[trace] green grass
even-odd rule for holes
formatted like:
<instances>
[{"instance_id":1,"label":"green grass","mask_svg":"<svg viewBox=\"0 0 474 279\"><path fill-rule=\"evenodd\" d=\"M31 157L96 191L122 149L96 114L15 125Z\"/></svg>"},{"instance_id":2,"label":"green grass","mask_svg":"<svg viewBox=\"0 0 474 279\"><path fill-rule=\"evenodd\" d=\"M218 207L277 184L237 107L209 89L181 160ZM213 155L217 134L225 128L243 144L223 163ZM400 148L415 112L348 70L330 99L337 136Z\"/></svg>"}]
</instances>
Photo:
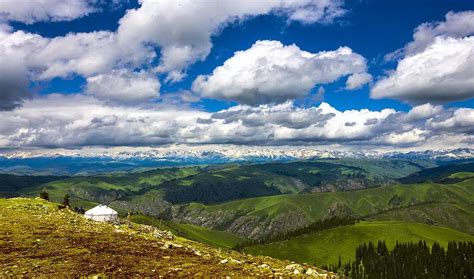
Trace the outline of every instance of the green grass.
<instances>
[{"instance_id":1,"label":"green grass","mask_svg":"<svg viewBox=\"0 0 474 279\"><path fill-rule=\"evenodd\" d=\"M246 214L264 217L273 217L279 214L286 213L291 210L301 210L312 222L322 219L333 204L337 203L345 205L352 209L355 213L361 216L378 213L384 210L390 209L389 200L397 194L401 199L401 206L406 206L416 203L432 201L438 201L468 204L474 204L474 179L470 179L456 184L446 184L426 183L410 185L393 185L381 187L351 191L341 192L329 192L299 195L294 194L290 195L283 195L245 199L233 201L215 205L190 204L189 208L202 209L212 212L233 210Z\"/></svg>"},{"instance_id":2,"label":"green grass","mask_svg":"<svg viewBox=\"0 0 474 279\"><path fill-rule=\"evenodd\" d=\"M448 176L448 178L466 179L473 178L474 178L474 172L456 172L458 173L454 173Z\"/></svg>"},{"instance_id":3,"label":"green grass","mask_svg":"<svg viewBox=\"0 0 474 279\"><path fill-rule=\"evenodd\" d=\"M470 235L448 228L430 225L415 223L390 221L364 222L350 226L345 226L332 229L325 231L317 232L283 241L262 245L253 246L245 248L244 252L256 255L263 255L317 265L337 263L340 254L343 262L354 258L355 254L355 248L361 243L370 241L375 242L382 240L386 241L388 247L393 247L396 242L404 242L424 240L431 245L435 240L442 245L446 245L448 241L454 240L459 241L474 241L474 236Z\"/></svg>"},{"instance_id":4,"label":"green grass","mask_svg":"<svg viewBox=\"0 0 474 279\"><path fill-rule=\"evenodd\" d=\"M474 204L456 204L439 202L441 203L431 203L395 209L367 218L367 220L381 220L405 221L423 223L428 223L438 225L455 229L469 234L474 235Z\"/></svg>"},{"instance_id":5,"label":"green grass","mask_svg":"<svg viewBox=\"0 0 474 279\"><path fill-rule=\"evenodd\" d=\"M244 199L213 205L206 205L195 203L187 205L181 212L186 212L185 221L202 216L210 216L213 227L222 230L230 230L236 233L244 231L235 226L241 218L253 220L258 220L250 224L251 228L244 230L256 232L251 238L267 236L294 230L331 216L347 214L363 217L382 213L390 210L402 208L433 202L437 203L454 204L449 211L443 212L436 208L425 207L427 216L437 224L470 233L473 229L471 221L473 217L472 206L474 202L474 179L468 179L461 182L450 184L424 183L409 185L393 185L359 190L340 192L327 192L321 193L281 195ZM395 216L393 220L424 222L424 214L416 218L411 216L408 210ZM276 220L285 220L293 216L299 217L292 222L281 222L276 226L271 224ZM272 226L272 230L267 230L268 226ZM393 203L394 198L400 203ZM385 219L391 220L390 215ZM213 221L218 219L218 223Z\"/></svg>"},{"instance_id":6,"label":"green grass","mask_svg":"<svg viewBox=\"0 0 474 279\"><path fill-rule=\"evenodd\" d=\"M65 194L71 195L71 204L74 206L84 206L88 208L98 203L108 203L119 198L135 195L139 195L143 191L152 190L165 182L172 180L197 174L201 170L197 167L189 167L187 168L164 168L148 171L136 173L119 173L89 176L85 177L73 177L65 179L53 181L48 183L22 188L19 192L20 196L35 197L43 190L48 192L51 200L61 202Z\"/></svg>"},{"instance_id":7,"label":"green grass","mask_svg":"<svg viewBox=\"0 0 474 279\"><path fill-rule=\"evenodd\" d=\"M129 220L136 223L150 225L157 227L164 230L168 230L183 237L203 243L209 245L225 248L232 248L244 241L244 239L225 231L212 230L204 227L188 224L182 224L165 220L162 221L152 217L143 215L131 215Z\"/></svg>"}]
</instances>

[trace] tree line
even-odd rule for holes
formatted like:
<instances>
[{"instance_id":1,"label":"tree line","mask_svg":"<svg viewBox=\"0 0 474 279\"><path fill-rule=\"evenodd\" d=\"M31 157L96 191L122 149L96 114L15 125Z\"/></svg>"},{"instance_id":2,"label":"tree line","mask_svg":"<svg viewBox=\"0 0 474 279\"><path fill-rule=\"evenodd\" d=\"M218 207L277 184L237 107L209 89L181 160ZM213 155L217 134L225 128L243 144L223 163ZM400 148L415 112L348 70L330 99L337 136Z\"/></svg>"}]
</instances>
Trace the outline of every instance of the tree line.
<instances>
[{"instance_id":1,"label":"tree line","mask_svg":"<svg viewBox=\"0 0 474 279\"><path fill-rule=\"evenodd\" d=\"M372 242L360 244L356 249L355 261L351 262L342 263L341 257L336 265L326 265L321 268L328 270L356 279L364 278L371 279L412 278L470 278L474 278L474 243L470 241L468 242L449 242L446 249L436 242L430 247L423 241L416 243L411 242L405 243L396 243L394 249L389 251L384 241L379 241L376 245Z\"/></svg>"},{"instance_id":2,"label":"tree line","mask_svg":"<svg viewBox=\"0 0 474 279\"><path fill-rule=\"evenodd\" d=\"M353 225L360 221L352 216L338 217L337 216L324 219L311 224L305 227L301 228L291 231L284 232L254 240L249 240L236 245L234 248L236 250L240 250L244 248L250 246L266 244L279 241L287 240L291 238L315 232L320 231L326 230L337 227L347 225Z\"/></svg>"}]
</instances>

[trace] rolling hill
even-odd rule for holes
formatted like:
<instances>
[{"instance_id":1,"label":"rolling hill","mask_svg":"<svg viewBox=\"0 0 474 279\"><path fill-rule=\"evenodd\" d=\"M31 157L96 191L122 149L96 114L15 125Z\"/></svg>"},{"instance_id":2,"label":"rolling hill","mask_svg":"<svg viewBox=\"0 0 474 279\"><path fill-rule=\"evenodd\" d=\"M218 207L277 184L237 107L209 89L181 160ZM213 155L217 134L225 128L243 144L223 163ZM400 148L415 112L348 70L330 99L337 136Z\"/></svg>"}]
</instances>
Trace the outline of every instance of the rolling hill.
<instances>
[{"instance_id":1,"label":"rolling hill","mask_svg":"<svg viewBox=\"0 0 474 279\"><path fill-rule=\"evenodd\" d=\"M244 238L236 236L226 231L218 231L207 228L189 224L182 224L167 220L162 220L156 219L150 216L140 215L133 215L128 218L129 220L135 223L154 226L161 229L170 231L174 234L209 245L224 248L232 248L244 241Z\"/></svg>"},{"instance_id":2,"label":"rolling hill","mask_svg":"<svg viewBox=\"0 0 474 279\"><path fill-rule=\"evenodd\" d=\"M116 224L93 222L67 209L60 210L56 204L39 199L12 198L14 199L0 199L0 273L0 277L75 277L79 275L86 277L220 277L230 276L239 277L259 276L263 277L278 276L291 277L296 269L313 276L329 274L313 266L305 265L294 265L289 262L264 257L248 255L225 249L218 249L179 237L149 226L137 225L126 221Z\"/></svg>"},{"instance_id":3,"label":"rolling hill","mask_svg":"<svg viewBox=\"0 0 474 279\"><path fill-rule=\"evenodd\" d=\"M2 192L4 196L36 196L43 190L48 192L52 200L60 202L66 193L70 195L73 205L90 207L97 203L112 203L120 212L135 211L156 216L170 217L171 205L195 202L207 204L219 203L239 199L274 195L357 189L380 186L395 183L397 179L420 170L433 164L427 161L411 161L396 159L327 159L327 160L281 163L270 163L250 165L217 165L202 167L164 168L142 172L105 174L88 176L62 177L52 177L48 180L37 179L26 183L21 181L28 181L27 176L10 176L9 179L23 186L19 188L4 182Z\"/></svg>"},{"instance_id":4,"label":"rolling hill","mask_svg":"<svg viewBox=\"0 0 474 279\"><path fill-rule=\"evenodd\" d=\"M434 241L446 246L448 241L474 241L474 236L451 229L437 226L406 222L380 221L378 222L362 222L354 225L338 227L333 229L313 233L293 238L289 240L271 243L264 245L258 245L244 248L244 252L256 255L264 255L284 259L293 260L302 263L308 263L317 265L330 264L336 264L340 255L343 262L353 259L355 255L355 249L360 243L372 241L385 240L389 249L394 246L396 242L415 242L423 240L432 245Z\"/></svg>"},{"instance_id":5,"label":"rolling hill","mask_svg":"<svg viewBox=\"0 0 474 279\"><path fill-rule=\"evenodd\" d=\"M25 188L29 188L44 184L52 181L65 179L67 177L61 176L32 176L26 175L22 176L7 174L0 174L0 197L9 197L18 196Z\"/></svg>"},{"instance_id":6,"label":"rolling hill","mask_svg":"<svg viewBox=\"0 0 474 279\"><path fill-rule=\"evenodd\" d=\"M402 208L398 208L391 210L365 218L367 220L390 221L388 220L399 221L405 221L429 224L434 224L455 229L469 234L474 235L474 204L436 202L434 203L429 203L416 205Z\"/></svg>"},{"instance_id":7,"label":"rolling hill","mask_svg":"<svg viewBox=\"0 0 474 279\"><path fill-rule=\"evenodd\" d=\"M173 219L221 230L226 230L235 234L245 236L254 239L303 227L323 218L338 215L348 215L361 216L372 215L398 208L402 208L429 202L439 202L469 205L474 204L474 179L468 179L461 182L452 184L438 184L430 182L426 183L403 185L392 185L381 187L351 191L304 194L281 195L238 200L214 205L194 204L173 206ZM471 220L471 213L467 210L467 214L458 214L452 222L467 223ZM463 230L470 231L470 227Z\"/></svg>"},{"instance_id":8,"label":"rolling hill","mask_svg":"<svg viewBox=\"0 0 474 279\"><path fill-rule=\"evenodd\" d=\"M414 173L406 177L399 179L403 183L418 183L428 181L432 181L440 183L449 183L458 182L463 180L467 178L467 177L461 175L457 178L456 173L465 173L474 172L474 164L472 161L467 163L459 164L453 164L445 165L437 167L425 169Z\"/></svg>"}]
</instances>

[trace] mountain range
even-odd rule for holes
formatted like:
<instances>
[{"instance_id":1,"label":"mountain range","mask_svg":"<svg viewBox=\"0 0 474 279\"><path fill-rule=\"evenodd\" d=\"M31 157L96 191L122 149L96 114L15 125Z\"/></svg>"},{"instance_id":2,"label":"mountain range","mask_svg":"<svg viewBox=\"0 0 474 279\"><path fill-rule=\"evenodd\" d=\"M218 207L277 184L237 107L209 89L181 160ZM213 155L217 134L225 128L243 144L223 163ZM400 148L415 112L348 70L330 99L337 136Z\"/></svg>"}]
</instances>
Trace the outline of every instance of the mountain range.
<instances>
[{"instance_id":1,"label":"mountain range","mask_svg":"<svg viewBox=\"0 0 474 279\"><path fill-rule=\"evenodd\" d=\"M0 152L0 172L3 173L35 175L39 174L46 175L82 175L126 171L137 171L160 167L237 163L245 163L286 162L298 160L307 160L332 158L375 159L388 159L433 160L440 164L447 162L467 160L474 158L474 149L468 148L400 152L354 151L323 150L301 147L270 147L266 146L258 147L224 146L207 146L182 148L177 146L154 148L144 150L131 148L123 149L119 148L100 150L57 150Z\"/></svg>"}]
</instances>

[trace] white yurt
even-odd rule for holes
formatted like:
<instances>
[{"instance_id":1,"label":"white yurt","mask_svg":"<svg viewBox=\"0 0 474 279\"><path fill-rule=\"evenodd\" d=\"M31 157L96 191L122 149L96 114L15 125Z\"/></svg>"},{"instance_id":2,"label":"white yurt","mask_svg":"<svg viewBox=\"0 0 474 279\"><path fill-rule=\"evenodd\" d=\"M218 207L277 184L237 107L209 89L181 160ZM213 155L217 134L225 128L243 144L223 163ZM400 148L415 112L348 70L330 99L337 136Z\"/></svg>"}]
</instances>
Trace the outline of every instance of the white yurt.
<instances>
[{"instance_id":1,"label":"white yurt","mask_svg":"<svg viewBox=\"0 0 474 279\"><path fill-rule=\"evenodd\" d=\"M109 222L114 221L118 219L118 214L116 211L109 207L105 205L99 205L85 212L84 217L96 221L105 222Z\"/></svg>"}]
</instances>

